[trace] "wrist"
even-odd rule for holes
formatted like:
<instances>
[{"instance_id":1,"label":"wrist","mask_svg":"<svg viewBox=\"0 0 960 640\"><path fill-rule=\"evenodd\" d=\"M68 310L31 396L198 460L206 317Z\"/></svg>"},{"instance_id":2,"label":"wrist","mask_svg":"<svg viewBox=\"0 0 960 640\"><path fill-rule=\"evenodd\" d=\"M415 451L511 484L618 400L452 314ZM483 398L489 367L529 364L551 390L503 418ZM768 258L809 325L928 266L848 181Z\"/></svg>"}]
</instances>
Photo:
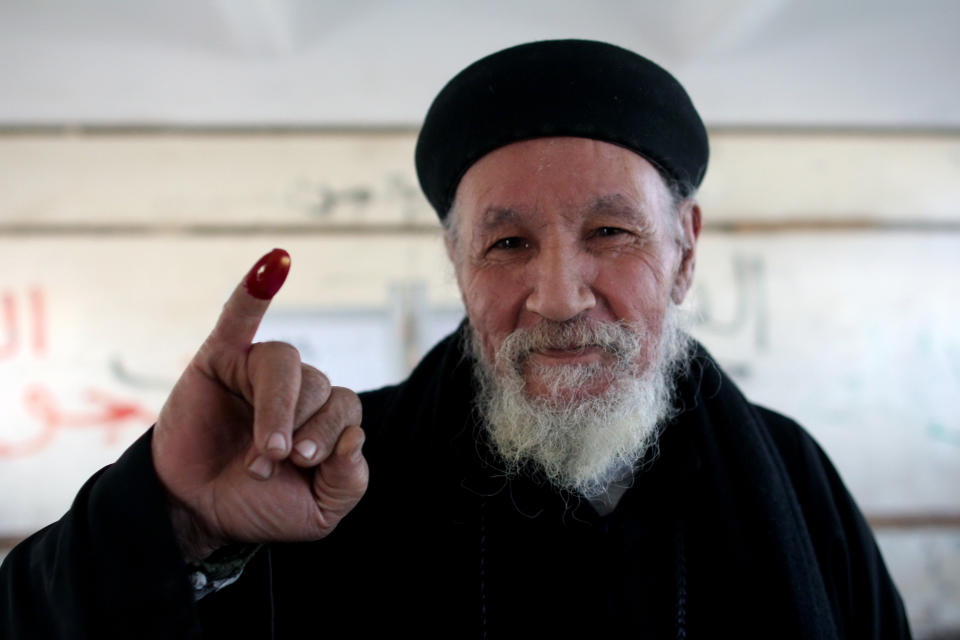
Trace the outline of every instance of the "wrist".
<instances>
[{"instance_id":1,"label":"wrist","mask_svg":"<svg viewBox=\"0 0 960 640\"><path fill-rule=\"evenodd\" d=\"M225 540L210 534L206 527L201 524L191 510L174 497L168 494L167 500L169 513L175 536L183 558L188 564L194 564L201 561L229 543Z\"/></svg>"}]
</instances>

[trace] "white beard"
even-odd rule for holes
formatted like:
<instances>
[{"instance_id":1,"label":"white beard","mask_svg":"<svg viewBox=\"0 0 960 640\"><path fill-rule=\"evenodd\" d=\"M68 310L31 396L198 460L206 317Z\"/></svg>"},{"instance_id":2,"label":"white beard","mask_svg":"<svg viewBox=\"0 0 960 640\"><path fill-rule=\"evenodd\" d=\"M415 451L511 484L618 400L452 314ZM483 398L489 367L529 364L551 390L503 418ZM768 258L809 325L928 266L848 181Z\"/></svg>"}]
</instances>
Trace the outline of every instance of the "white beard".
<instances>
[{"instance_id":1,"label":"white beard","mask_svg":"<svg viewBox=\"0 0 960 640\"><path fill-rule=\"evenodd\" d=\"M541 472L553 486L589 499L605 494L610 483L621 479L656 445L663 425L672 415L676 373L686 365L692 341L680 328L678 308L672 304L667 307L656 356L646 371L640 372L637 363L651 359L643 357L644 345L650 343L647 329L621 322L592 324L576 319L562 323L546 323L512 332L498 350L493 365L485 361L476 333L471 329L471 341L480 388L476 404L494 446L510 475L529 467ZM613 363L581 364L535 367L526 358L536 349L589 347L598 346L613 357ZM524 367L541 380L548 391L541 397L530 397L525 390ZM594 395L576 392L580 389L599 385L605 389Z\"/></svg>"}]
</instances>

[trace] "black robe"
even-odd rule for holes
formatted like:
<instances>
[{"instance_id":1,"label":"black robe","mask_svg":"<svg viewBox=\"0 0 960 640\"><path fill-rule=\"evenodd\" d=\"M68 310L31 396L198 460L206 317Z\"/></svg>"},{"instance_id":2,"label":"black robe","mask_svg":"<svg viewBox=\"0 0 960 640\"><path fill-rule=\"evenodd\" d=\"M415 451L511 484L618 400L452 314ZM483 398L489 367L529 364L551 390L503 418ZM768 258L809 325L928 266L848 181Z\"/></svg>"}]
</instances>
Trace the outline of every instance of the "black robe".
<instances>
[{"instance_id":1,"label":"black robe","mask_svg":"<svg viewBox=\"0 0 960 640\"><path fill-rule=\"evenodd\" d=\"M402 635L447 637L852 638L909 638L903 604L887 572L869 528L823 451L798 425L776 413L751 405L701 348L678 388L679 415L664 429L657 455L645 463L613 513L600 517L588 502L555 492L534 477L503 478L473 415L471 364L455 335L438 344L404 383L362 395L371 483L364 499L327 539L310 543L264 545L237 582L194 603L185 563L180 559L150 455L149 432L112 465L86 482L67 516L13 549L0 571L0 638L204 637L208 638Z\"/></svg>"}]
</instances>

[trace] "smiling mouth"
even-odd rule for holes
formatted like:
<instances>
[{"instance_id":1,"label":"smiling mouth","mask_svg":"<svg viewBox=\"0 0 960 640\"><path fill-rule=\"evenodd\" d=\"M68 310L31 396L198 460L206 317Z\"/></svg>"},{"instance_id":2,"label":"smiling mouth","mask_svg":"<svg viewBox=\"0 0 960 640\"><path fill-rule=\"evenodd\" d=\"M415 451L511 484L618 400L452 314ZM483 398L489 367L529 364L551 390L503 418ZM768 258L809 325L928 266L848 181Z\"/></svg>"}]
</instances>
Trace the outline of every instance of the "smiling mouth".
<instances>
[{"instance_id":1,"label":"smiling mouth","mask_svg":"<svg viewBox=\"0 0 960 640\"><path fill-rule=\"evenodd\" d=\"M597 345L588 345L568 348L551 348L537 349L530 352L528 356L541 364L590 364L602 361L608 355L608 351Z\"/></svg>"}]
</instances>

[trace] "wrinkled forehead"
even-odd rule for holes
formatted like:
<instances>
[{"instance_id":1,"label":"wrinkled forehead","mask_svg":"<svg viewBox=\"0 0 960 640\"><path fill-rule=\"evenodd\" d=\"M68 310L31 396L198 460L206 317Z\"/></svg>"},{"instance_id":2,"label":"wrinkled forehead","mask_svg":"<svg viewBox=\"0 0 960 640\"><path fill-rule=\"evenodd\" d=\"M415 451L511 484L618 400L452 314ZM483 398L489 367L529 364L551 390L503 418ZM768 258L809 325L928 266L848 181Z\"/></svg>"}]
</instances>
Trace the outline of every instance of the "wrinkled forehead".
<instances>
[{"instance_id":1,"label":"wrinkled forehead","mask_svg":"<svg viewBox=\"0 0 960 640\"><path fill-rule=\"evenodd\" d=\"M652 217L672 204L671 194L659 170L643 157L617 145L585 138L559 137L538 139L509 144L488 153L469 168L457 187L453 217L467 216L470 223L485 226L504 220L519 221L521 217L550 212L570 216L600 213L611 215L641 214Z\"/></svg>"}]
</instances>

